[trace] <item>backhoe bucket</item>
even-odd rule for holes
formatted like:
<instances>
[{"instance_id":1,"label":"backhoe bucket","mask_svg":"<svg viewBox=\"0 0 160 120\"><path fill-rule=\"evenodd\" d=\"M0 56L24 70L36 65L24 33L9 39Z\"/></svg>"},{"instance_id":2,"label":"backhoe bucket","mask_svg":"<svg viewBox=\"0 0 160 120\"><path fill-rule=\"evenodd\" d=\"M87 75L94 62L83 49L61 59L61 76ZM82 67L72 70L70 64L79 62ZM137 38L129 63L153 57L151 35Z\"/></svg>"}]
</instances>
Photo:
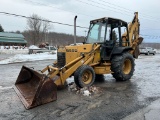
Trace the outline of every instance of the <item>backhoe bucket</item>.
<instances>
[{"instance_id":1,"label":"backhoe bucket","mask_svg":"<svg viewBox=\"0 0 160 120\"><path fill-rule=\"evenodd\" d=\"M53 101L57 99L57 87L53 80L49 79L51 78L46 77L46 75L32 69L27 67L23 66L18 77L16 81L15 86L14 88L19 97L26 108L27 109L29 109L37 106L43 104Z\"/></svg>"}]
</instances>

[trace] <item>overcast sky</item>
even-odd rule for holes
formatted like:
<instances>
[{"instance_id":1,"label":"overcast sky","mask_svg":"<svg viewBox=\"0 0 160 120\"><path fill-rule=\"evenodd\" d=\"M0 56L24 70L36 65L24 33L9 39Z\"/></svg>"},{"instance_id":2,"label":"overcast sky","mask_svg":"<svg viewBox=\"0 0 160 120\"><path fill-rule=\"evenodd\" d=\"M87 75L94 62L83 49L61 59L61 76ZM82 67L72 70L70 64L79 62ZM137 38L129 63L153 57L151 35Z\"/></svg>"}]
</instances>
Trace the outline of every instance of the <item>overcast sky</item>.
<instances>
[{"instance_id":1,"label":"overcast sky","mask_svg":"<svg viewBox=\"0 0 160 120\"><path fill-rule=\"evenodd\" d=\"M42 17L55 22L67 23L68 24L73 24L74 16L76 15L78 16L77 21L77 25L87 27L89 26L89 21L98 18L106 17L110 17L119 18L125 21L130 22L133 18L134 14L134 10L139 12L139 17L141 25L141 33L145 39L144 38L145 42L152 42L152 41L156 42L160 42L160 23L159 25L160 17L160 13L159 0L1 0L0 8L0 12L7 12L21 15L30 16L34 13L37 14ZM26 19L24 18L9 16L3 15L5 14L0 14L0 23L6 32L7 31L14 31L18 30L22 31L26 29ZM73 27L66 26L55 24L53 24L53 26L50 30L50 31L66 33L71 34L73 34ZM77 30L77 34L79 35L83 35L84 37L86 29L82 29L78 28Z\"/></svg>"}]
</instances>

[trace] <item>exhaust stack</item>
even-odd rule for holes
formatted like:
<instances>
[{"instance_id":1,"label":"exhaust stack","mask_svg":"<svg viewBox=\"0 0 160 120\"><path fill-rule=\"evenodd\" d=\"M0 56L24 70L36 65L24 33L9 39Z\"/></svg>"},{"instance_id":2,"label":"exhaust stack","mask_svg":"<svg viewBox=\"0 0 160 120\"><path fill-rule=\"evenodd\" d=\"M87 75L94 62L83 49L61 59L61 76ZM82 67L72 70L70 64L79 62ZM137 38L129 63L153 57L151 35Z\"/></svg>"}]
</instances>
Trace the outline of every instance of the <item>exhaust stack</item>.
<instances>
[{"instance_id":1,"label":"exhaust stack","mask_svg":"<svg viewBox=\"0 0 160 120\"><path fill-rule=\"evenodd\" d=\"M77 16L75 16L74 21L74 45L76 45L76 22Z\"/></svg>"}]
</instances>

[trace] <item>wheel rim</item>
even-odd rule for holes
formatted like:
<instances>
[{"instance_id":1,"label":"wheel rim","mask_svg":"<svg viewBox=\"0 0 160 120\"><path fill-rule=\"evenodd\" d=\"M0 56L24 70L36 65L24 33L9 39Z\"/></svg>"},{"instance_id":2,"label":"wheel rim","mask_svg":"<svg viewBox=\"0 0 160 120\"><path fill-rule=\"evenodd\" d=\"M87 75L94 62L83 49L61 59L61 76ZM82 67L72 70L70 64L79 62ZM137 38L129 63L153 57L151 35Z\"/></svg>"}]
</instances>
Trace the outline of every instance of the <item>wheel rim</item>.
<instances>
[{"instance_id":1,"label":"wheel rim","mask_svg":"<svg viewBox=\"0 0 160 120\"><path fill-rule=\"evenodd\" d=\"M123 70L124 74L129 74L131 70L132 66L131 61L128 59L127 58L124 62L123 66Z\"/></svg>"},{"instance_id":2,"label":"wheel rim","mask_svg":"<svg viewBox=\"0 0 160 120\"><path fill-rule=\"evenodd\" d=\"M82 80L84 84L88 84L91 83L92 79L92 75L91 71L87 70L85 71L84 71L82 76Z\"/></svg>"}]
</instances>

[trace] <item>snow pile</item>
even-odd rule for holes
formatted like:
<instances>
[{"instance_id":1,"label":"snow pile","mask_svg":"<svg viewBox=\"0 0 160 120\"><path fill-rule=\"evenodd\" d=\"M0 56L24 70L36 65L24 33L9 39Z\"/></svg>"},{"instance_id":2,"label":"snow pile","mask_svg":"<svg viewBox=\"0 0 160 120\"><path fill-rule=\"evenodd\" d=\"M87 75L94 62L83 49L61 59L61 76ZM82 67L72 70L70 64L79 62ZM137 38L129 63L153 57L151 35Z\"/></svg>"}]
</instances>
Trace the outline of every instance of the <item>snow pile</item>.
<instances>
[{"instance_id":1,"label":"snow pile","mask_svg":"<svg viewBox=\"0 0 160 120\"><path fill-rule=\"evenodd\" d=\"M0 61L0 64L6 64L18 62L34 61L38 60L53 59L57 59L57 54L42 53L38 54L18 54L11 57L7 59L3 60Z\"/></svg>"},{"instance_id":2,"label":"snow pile","mask_svg":"<svg viewBox=\"0 0 160 120\"><path fill-rule=\"evenodd\" d=\"M0 49L0 54L27 54L28 53L28 49Z\"/></svg>"},{"instance_id":3,"label":"snow pile","mask_svg":"<svg viewBox=\"0 0 160 120\"><path fill-rule=\"evenodd\" d=\"M90 96L92 94L88 91L90 90L85 90L84 92L83 90L83 95L86 96Z\"/></svg>"},{"instance_id":4,"label":"snow pile","mask_svg":"<svg viewBox=\"0 0 160 120\"><path fill-rule=\"evenodd\" d=\"M156 53L160 54L160 49L158 49L157 48Z\"/></svg>"},{"instance_id":5,"label":"snow pile","mask_svg":"<svg viewBox=\"0 0 160 120\"><path fill-rule=\"evenodd\" d=\"M27 47L23 46L0 46L0 49L27 49Z\"/></svg>"},{"instance_id":6,"label":"snow pile","mask_svg":"<svg viewBox=\"0 0 160 120\"><path fill-rule=\"evenodd\" d=\"M72 92L75 92L77 94L81 94L85 96L91 96L92 95L101 93L102 91L99 87L93 86L88 87L80 88L77 86L76 85L73 81L72 83L68 84L68 90Z\"/></svg>"},{"instance_id":7,"label":"snow pile","mask_svg":"<svg viewBox=\"0 0 160 120\"><path fill-rule=\"evenodd\" d=\"M32 45L28 48L31 49L40 49L40 48L34 45Z\"/></svg>"},{"instance_id":8,"label":"snow pile","mask_svg":"<svg viewBox=\"0 0 160 120\"><path fill-rule=\"evenodd\" d=\"M29 51L29 49L40 49L40 48L34 45L32 45L28 48L29 47L17 46L9 46L11 47L7 46L0 46L0 54L27 54Z\"/></svg>"}]
</instances>

